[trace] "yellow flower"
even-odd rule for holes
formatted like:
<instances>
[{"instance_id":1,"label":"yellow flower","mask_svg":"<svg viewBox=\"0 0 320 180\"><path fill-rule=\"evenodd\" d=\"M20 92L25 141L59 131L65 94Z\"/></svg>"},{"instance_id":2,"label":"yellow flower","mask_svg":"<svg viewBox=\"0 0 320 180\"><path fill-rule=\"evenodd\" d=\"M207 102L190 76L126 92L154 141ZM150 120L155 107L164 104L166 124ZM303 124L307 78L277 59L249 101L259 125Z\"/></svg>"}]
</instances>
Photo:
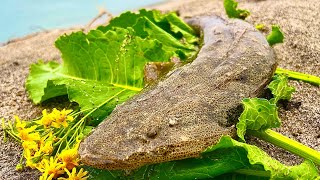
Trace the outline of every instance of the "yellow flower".
<instances>
[{"instance_id":1,"label":"yellow flower","mask_svg":"<svg viewBox=\"0 0 320 180\"><path fill-rule=\"evenodd\" d=\"M72 121L74 120L73 116L67 115L69 114L73 111L72 110L68 110L62 109L64 110L60 111L55 108L54 108L52 112L48 114L46 109L45 108L42 112L42 116L43 115L41 119L36 122L41 125L42 125L46 128L50 127L51 126L55 128L60 128L61 124L63 127L67 127L68 126L68 122L66 121Z\"/></svg>"},{"instance_id":2,"label":"yellow flower","mask_svg":"<svg viewBox=\"0 0 320 180\"><path fill-rule=\"evenodd\" d=\"M37 166L37 162L36 164L33 160L34 157L33 157L31 152L30 149L25 149L23 154L26 160L26 166L32 168L36 168Z\"/></svg>"},{"instance_id":3,"label":"yellow flower","mask_svg":"<svg viewBox=\"0 0 320 180\"><path fill-rule=\"evenodd\" d=\"M61 124L63 127L67 127L68 125L67 121L73 121L74 119L73 117L68 115L69 114L73 111L72 110L68 110L62 109L64 110L60 111L55 108L54 108L51 114L53 119L54 119L54 122L52 122L52 126L56 128L60 128Z\"/></svg>"},{"instance_id":4,"label":"yellow flower","mask_svg":"<svg viewBox=\"0 0 320 180\"><path fill-rule=\"evenodd\" d=\"M58 155L58 159L63 163L68 170L70 170L79 165L78 150L77 152L78 147L76 146L75 148L71 149L65 149Z\"/></svg>"},{"instance_id":5,"label":"yellow flower","mask_svg":"<svg viewBox=\"0 0 320 180\"><path fill-rule=\"evenodd\" d=\"M84 180L88 179L88 175L87 177L88 172L83 170L83 168L80 169L77 175L76 168L73 168L71 173L68 169L65 169L65 171L68 175L68 178L59 178L59 180Z\"/></svg>"},{"instance_id":6,"label":"yellow flower","mask_svg":"<svg viewBox=\"0 0 320 180\"><path fill-rule=\"evenodd\" d=\"M37 164L32 161L32 157L31 159L27 159L26 162L26 166L32 168L33 169L37 167Z\"/></svg>"},{"instance_id":7,"label":"yellow flower","mask_svg":"<svg viewBox=\"0 0 320 180\"><path fill-rule=\"evenodd\" d=\"M22 144L24 150L29 150L38 151L38 144L34 141L23 141Z\"/></svg>"},{"instance_id":8,"label":"yellow flower","mask_svg":"<svg viewBox=\"0 0 320 180\"><path fill-rule=\"evenodd\" d=\"M46 154L50 154L53 150L53 145L52 147L53 141L54 140L49 140L45 141L45 143L40 145L40 151Z\"/></svg>"},{"instance_id":9,"label":"yellow flower","mask_svg":"<svg viewBox=\"0 0 320 180\"><path fill-rule=\"evenodd\" d=\"M39 180L52 180L54 176L54 174L52 174L50 175L46 172L41 175L43 176L40 176Z\"/></svg>"},{"instance_id":10,"label":"yellow flower","mask_svg":"<svg viewBox=\"0 0 320 180\"><path fill-rule=\"evenodd\" d=\"M46 157L45 157L42 159L41 160L37 165L36 167L39 171L44 173L45 172L46 162L48 162L48 158Z\"/></svg>"},{"instance_id":11,"label":"yellow flower","mask_svg":"<svg viewBox=\"0 0 320 180\"><path fill-rule=\"evenodd\" d=\"M49 133L40 139L39 143L40 149L39 151L44 153L45 154L49 154L53 151L53 147L54 137L56 137L52 135L52 132Z\"/></svg>"},{"instance_id":12,"label":"yellow flower","mask_svg":"<svg viewBox=\"0 0 320 180\"><path fill-rule=\"evenodd\" d=\"M19 117L18 116L14 116L16 124L15 123L15 127L16 127L18 131L25 128L27 124L25 121L21 121Z\"/></svg>"},{"instance_id":13,"label":"yellow flower","mask_svg":"<svg viewBox=\"0 0 320 180\"><path fill-rule=\"evenodd\" d=\"M23 128L17 131L19 132L18 135L19 138L24 141L31 141L40 140L40 134L38 132L32 133L30 132L34 132L34 131L37 127L38 126L33 126L29 128Z\"/></svg>"},{"instance_id":14,"label":"yellow flower","mask_svg":"<svg viewBox=\"0 0 320 180\"><path fill-rule=\"evenodd\" d=\"M52 124L53 120L52 115L48 114L47 115L47 111L45 108L42 112L42 116L43 114L42 118L38 121L38 124L42 125L46 128L47 128Z\"/></svg>"},{"instance_id":15,"label":"yellow flower","mask_svg":"<svg viewBox=\"0 0 320 180\"><path fill-rule=\"evenodd\" d=\"M64 169L63 171L64 165L62 163L58 162L58 161L57 157L55 160L53 157L50 157L50 160L44 159L43 159L37 167L38 170L44 173L46 173L51 176L52 174L54 179L61 175L64 174Z\"/></svg>"}]
</instances>

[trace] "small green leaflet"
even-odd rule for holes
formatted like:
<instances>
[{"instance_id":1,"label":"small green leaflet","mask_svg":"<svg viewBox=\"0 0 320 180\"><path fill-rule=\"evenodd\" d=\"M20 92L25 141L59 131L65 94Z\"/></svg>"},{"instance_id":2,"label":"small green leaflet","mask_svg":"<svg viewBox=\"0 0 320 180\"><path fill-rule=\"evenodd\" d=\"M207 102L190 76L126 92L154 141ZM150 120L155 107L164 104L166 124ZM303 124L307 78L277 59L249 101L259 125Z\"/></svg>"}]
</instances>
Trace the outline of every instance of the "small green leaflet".
<instances>
[{"instance_id":1,"label":"small green leaflet","mask_svg":"<svg viewBox=\"0 0 320 180\"><path fill-rule=\"evenodd\" d=\"M90 179L100 180L107 179L132 179L165 180L170 179L174 180L211 179L215 177L233 176L245 178L249 177L279 179L315 179L318 175L316 167L310 161L306 161L300 165L294 166L286 166L268 156L264 151L255 146L239 142L234 140L228 136L223 136L217 144L209 148L203 153L201 158L193 158L145 166L127 175L122 171L116 171L100 170L89 167L84 168L89 171ZM227 175L222 175L226 173L230 173Z\"/></svg>"},{"instance_id":2,"label":"small green leaflet","mask_svg":"<svg viewBox=\"0 0 320 180\"><path fill-rule=\"evenodd\" d=\"M255 28L260 31L264 31L266 28L267 27L263 24L259 24L255 25Z\"/></svg>"},{"instance_id":3,"label":"small green leaflet","mask_svg":"<svg viewBox=\"0 0 320 180\"><path fill-rule=\"evenodd\" d=\"M278 74L273 77L273 81L268 85L268 87L271 91L274 97L274 98L270 100L271 102L271 103L275 104L281 99L286 100L290 100L291 98L292 93L295 92L295 88L291 86L288 85L288 77L282 74Z\"/></svg>"},{"instance_id":4,"label":"small green leaflet","mask_svg":"<svg viewBox=\"0 0 320 180\"><path fill-rule=\"evenodd\" d=\"M256 23L255 28L261 32L268 32L268 28L267 27L265 24L257 24Z\"/></svg>"},{"instance_id":5,"label":"small green leaflet","mask_svg":"<svg viewBox=\"0 0 320 180\"><path fill-rule=\"evenodd\" d=\"M238 4L239 3L234 0L224 0L224 7L229 18L236 18L244 20L244 19L250 15L250 12L247 10L241 9L237 9Z\"/></svg>"},{"instance_id":6,"label":"small green leaflet","mask_svg":"<svg viewBox=\"0 0 320 180\"><path fill-rule=\"evenodd\" d=\"M273 77L273 80L268 86L274 96L270 101L266 99L258 98L247 98L243 99L242 103L244 107L244 112L239 116L239 121L236 126L237 128L237 134L241 140L245 141L244 138L247 129L254 130L265 130L271 128L280 127L281 121L278 116L277 108L276 104L280 99L289 100L291 99L291 95L295 90L295 88L288 85L288 77L284 75L278 74Z\"/></svg>"},{"instance_id":7,"label":"small green leaflet","mask_svg":"<svg viewBox=\"0 0 320 180\"><path fill-rule=\"evenodd\" d=\"M123 102L137 93L144 87L143 76L144 65L148 62L168 62L173 55L184 60L196 55L197 49L198 38L193 30L173 13L163 15L156 11L152 11L140 10L141 14L127 13L113 20L109 26L105 27L101 27L97 30L92 30L87 34L80 32L76 32L69 35L61 36L55 43L56 47L61 51L63 62L61 65L55 62L44 63L40 61L39 63L31 65L30 73L27 80L26 87L33 102L37 104L51 98L63 95L68 95L70 101L78 102L82 110L92 114L92 116L98 122L106 117L113 109L116 105ZM122 16L128 17L128 21L123 21ZM157 20L162 23L153 23Z\"/></svg>"},{"instance_id":8,"label":"small green leaflet","mask_svg":"<svg viewBox=\"0 0 320 180\"><path fill-rule=\"evenodd\" d=\"M241 140L245 141L244 136L246 132L247 129L254 130L263 130L280 126L281 122L278 116L277 108L275 104L270 103L268 100L260 98L245 98L242 102L244 109L243 113L239 116L239 121L236 126L237 128L237 134L240 138Z\"/></svg>"},{"instance_id":9,"label":"small green leaflet","mask_svg":"<svg viewBox=\"0 0 320 180\"><path fill-rule=\"evenodd\" d=\"M272 46L278 43L283 43L284 37L284 36L278 25L274 25L273 24L271 33L267 36L267 40L270 46Z\"/></svg>"}]
</instances>

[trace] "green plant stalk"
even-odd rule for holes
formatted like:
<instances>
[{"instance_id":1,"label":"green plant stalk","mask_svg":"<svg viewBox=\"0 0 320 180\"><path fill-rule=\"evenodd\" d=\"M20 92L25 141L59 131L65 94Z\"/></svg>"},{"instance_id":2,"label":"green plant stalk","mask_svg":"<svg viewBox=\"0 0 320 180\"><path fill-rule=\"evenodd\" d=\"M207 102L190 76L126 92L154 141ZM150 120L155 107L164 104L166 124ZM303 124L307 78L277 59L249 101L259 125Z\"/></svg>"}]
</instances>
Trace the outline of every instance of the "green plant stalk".
<instances>
[{"instance_id":1,"label":"green plant stalk","mask_svg":"<svg viewBox=\"0 0 320 180\"><path fill-rule=\"evenodd\" d=\"M79 126L81 126L84 121L84 119L88 117L88 115L87 115L82 118L74 125L70 128L68 130L60 140L53 145L54 147L58 145L59 145L57 151L58 152L60 151L63 140L64 142L65 140L67 144L68 143L68 140L67 142L66 140L70 132L75 128ZM68 144L65 145L69 146L68 145Z\"/></svg>"},{"instance_id":2,"label":"green plant stalk","mask_svg":"<svg viewBox=\"0 0 320 180\"><path fill-rule=\"evenodd\" d=\"M4 135L3 139L5 143L6 141L6 128L4 118L2 118L1 121L3 133L4 134L3 137Z\"/></svg>"},{"instance_id":3,"label":"green plant stalk","mask_svg":"<svg viewBox=\"0 0 320 180\"><path fill-rule=\"evenodd\" d=\"M95 108L93 109L83 117L74 125L69 129L68 130L62 138L52 146L56 146L59 145L58 149L58 153L61 147L62 142L66 139L71 131L75 128L77 128L75 132L75 133L78 132L79 128L80 127L81 127L85 120L90 115L95 111L110 101L111 99L125 91L127 89L124 89L102 103ZM65 142L68 143L68 141Z\"/></svg>"},{"instance_id":4,"label":"green plant stalk","mask_svg":"<svg viewBox=\"0 0 320 180\"><path fill-rule=\"evenodd\" d=\"M246 175L252 176L263 177L271 177L270 172L266 171L262 171L249 169L237 169L239 170L235 170L234 173L236 173Z\"/></svg>"},{"instance_id":5,"label":"green plant stalk","mask_svg":"<svg viewBox=\"0 0 320 180\"><path fill-rule=\"evenodd\" d=\"M11 132L10 130L5 132L7 133L18 142L21 143L22 143L22 142L18 136L17 138L17 135L13 132Z\"/></svg>"},{"instance_id":6,"label":"green plant stalk","mask_svg":"<svg viewBox=\"0 0 320 180\"><path fill-rule=\"evenodd\" d=\"M306 74L285 69L279 68L277 68L275 72L277 74L286 74L289 78L297 80L301 80L318 86L320 85L320 77L315 76L308 74Z\"/></svg>"},{"instance_id":7,"label":"green plant stalk","mask_svg":"<svg viewBox=\"0 0 320 180\"><path fill-rule=\"evenodd\" d=\"M14 131L13 128L12 124L9 122L8 123L8 129L7 126L5 124L3 117L2 119L2 128L4 132L4 140L6 143L6 134L10 135L10 136L16 140L17 142L21 143L21 140L20 139Z\"/></svg>"},{"instance_id":8,"label":"green plant stalk","mask_svg":"<svg viewBox=\"0 0 320 180\"><path fill-rule=\"evenodd\" d=\"M315 164L320 165L320 152L319 152L300 143L270 129L269 129L262 131L264 130L258 131L248 130L249 134L254 136L271 143L286 150L303 158L306 159L310 160L315 163Z\"/></svg>"},{"instance_id":9,"label":"green plant stalk","mask_svg":"<svg viewBox=\"0 0 320 180\"><path fill-rule=\"evenodd\" d=\"M69 140L68 142L67 140L67 144L72 144L76 138L79 134L80 131L78 130L81 129L84 127L85 123L85 119L83 119L80 124L79 124L74 132L74 133Z\"/></svg>"}]
</instances>

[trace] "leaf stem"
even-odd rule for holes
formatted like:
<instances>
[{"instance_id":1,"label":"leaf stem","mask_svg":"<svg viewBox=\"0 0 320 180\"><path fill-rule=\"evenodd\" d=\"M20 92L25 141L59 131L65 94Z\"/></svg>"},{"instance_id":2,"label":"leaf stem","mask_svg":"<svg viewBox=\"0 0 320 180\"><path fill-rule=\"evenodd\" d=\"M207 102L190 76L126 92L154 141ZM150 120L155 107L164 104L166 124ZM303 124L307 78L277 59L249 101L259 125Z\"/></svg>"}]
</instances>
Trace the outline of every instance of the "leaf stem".
<instances>
[{"instance_id":1,"label":"leaf stem","mask_svg":"<svg viewBox=\"0 0 320 180\"><path fill-rule=\"evenodd\" d=\"M236 173L240 174L253 176L264 177L271 177L270 172L266 171L257 170L251 169L237 169L239 170L235 170L234 173Z\"/></svg>"},{"instance_id":2,"label":"leaf stem","mask_svg":"<svg viewBox=\"0 0 320 180\"><path fill-rule=\"evenodd\" d=\"M275 73L278 74L286 74L289 78L297 80L301 80L309 83L312 84L319 86L320 84L320 77L315 76L308 74L306 74L285 69L279 68L277 68Z\"/></svg>"},{"instance_id":3,"label":"leaf stem","mask_svg":"<svg viewBox=\"0 0 320 180\"><path fill-rule=\"evenodd\" d=\"M2 129L4 134L3 137L4 142L6 142L6 128L4 118L2 118L1 120L2 124L1 122L2 125Z\"/></svg>"},{"instance_id":4,"label":"leaf stem","mask_svg":"<svg viewBox=\"0 0 320 180\"><path fill-rule=\"evenodd\" d=\"M79 134L79 129L82 128L85 124L85 119L83 119L79 125L77 127L73 134L69 140L68 142L67 140L67 144L72 144L72 143Z\"/></svg>"},{"instance_id":5,"label":"leaf stem","mask_svg":"<svg viewBox=\"0 0 320 180\"><path fill-rule=\"evenodd\" d=\"M254 136L271 143L284 149L303 158L308 159L314 162L315 164L320 165L320 152L319 152L300 143L285 136L270 129L268 129L264 131L257 131L249 130L248 133Z\"/></svg>"},{"instance_id":6,"label":"leaf stem","mask_svg":"<svg viewBox=\"0 0 320 180\"><path fill-rule=\"evenodd\" d=\"M18 136L17 138L17 135L13 132L9 130L10 131L6 131L9 135L17 141L17 142L22 143L22 142Z\"/></svg>"},{"instance_id":7,"label":"leaf stem","mask_svg":"<svg viewBox=\"0 0 320 180\"><path fill-rule=\"evenodd\" d=\"M84 120L87 116L87 115L82 118L70 128L68 130L64 135L61 139L60 137L60 140L53 145L55 146L59 144L61 145L62 141L64 141L68 136L71 131L75 128L81 125ZM60 147L59 148L60 150Z\"/></svg>"},{"instance_id":8,"label":"leaf stem","mask_svg":"<svg viewBox=\"0 0 320 180\"><path fill-rule=\"evenodd\" d=\"M113 83L109 83L112 85L116 87L123 88L123 89L135 91L139 92L143 89L141 88L139 88L131 86L124 85Z\"/></svg>"},{"instance_id":9,"label":"leaf stem","mask_svg":"<svg viewBox=\"0 0 320 180\"><path fill-rule=\"evenodd\" d=\"M98 109L104 105L112 99L120 94L126 90L127 89L125 89L121 90L121 91L117 93L113 96L109 98L105 101L97 106L97 107L93 109L83 117L70 128L68 130L60 140L53 145L55 146L59 145L58 149L58 153L61 147L62 142L67 139L67 138L69 134L74 128L81 127L85 120L90 115ZM65 142L68 143L68 141Z\"/></svg>"}]
</instances>

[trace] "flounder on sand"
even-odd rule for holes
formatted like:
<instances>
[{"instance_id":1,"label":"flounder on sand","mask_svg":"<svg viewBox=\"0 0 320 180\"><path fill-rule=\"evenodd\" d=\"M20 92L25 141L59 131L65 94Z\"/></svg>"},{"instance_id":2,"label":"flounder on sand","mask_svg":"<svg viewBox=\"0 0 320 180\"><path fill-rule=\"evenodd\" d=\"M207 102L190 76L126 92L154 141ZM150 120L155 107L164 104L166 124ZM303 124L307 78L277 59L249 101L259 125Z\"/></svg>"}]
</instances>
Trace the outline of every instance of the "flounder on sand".
<instances>
[{"instance_id":1,"label":"flounder on sand","mask_svg":"<svg viewBox=\"0 0 320 180\"><path fill-rule=\"evenodd\" d=\"M149 164L200 156L201 152L218 141L222 135L236 136L234 124L241 110L241 99L248 97L255 97L261 94L273 75L276 65L275 55L264 36L251 25L243 21L234 19L230 20L215 16L206 16L187 20L190 25L199 29L203 34L203 45L196 59L191 63L173 70L167 74L165 78L124 103L116 107L109 117L96 128L80 145L79 152L82 162L93 167L108 169L132 169Z\"/></svg>"}]
</instances>

